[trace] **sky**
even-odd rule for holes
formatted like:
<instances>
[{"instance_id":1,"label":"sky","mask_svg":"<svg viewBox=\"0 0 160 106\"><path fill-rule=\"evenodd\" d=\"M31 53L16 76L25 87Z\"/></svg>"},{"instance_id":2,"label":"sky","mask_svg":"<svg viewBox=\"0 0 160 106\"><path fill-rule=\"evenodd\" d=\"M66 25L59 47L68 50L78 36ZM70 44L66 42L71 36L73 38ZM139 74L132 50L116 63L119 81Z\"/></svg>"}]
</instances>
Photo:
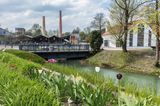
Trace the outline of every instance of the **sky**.
<instances>
[{"instance_id":1,"label":"sky","mask_svg":"<svg viewBox=\"0 0 160 106\"><path fill-rule=\"evenodd\" d=\"M58 29L59 17L59 10L62 10L63 14L63 32L71 32L74 28L79 27L82 29L90 25L90 23L93 19L96 13L100 13L100 12L104 13L107 18L107 9L109 5L110 0L0 0L0 27L4 28L8 28L9 30L14 32L15 27L20 27L28 29L32 27L33 24L42 24L41 22L42 16L46 16L46 26L47 30L56 30Z\"/></svg>"}]
</instances>

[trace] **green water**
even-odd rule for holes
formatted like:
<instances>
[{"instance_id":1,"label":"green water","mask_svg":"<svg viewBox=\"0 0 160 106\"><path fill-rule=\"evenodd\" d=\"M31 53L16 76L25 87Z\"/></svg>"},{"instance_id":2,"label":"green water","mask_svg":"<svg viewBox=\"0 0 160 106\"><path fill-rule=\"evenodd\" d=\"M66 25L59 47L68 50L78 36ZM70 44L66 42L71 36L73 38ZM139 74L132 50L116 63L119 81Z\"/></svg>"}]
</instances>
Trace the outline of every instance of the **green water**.
<instances>
[{"instance_id":1,"label":"green water","mask_svg":"<svg viewBox=\"0 0 160 106\"><path fill-rule=\"evenodd\" d=\"M147 89L151 91L151 92L155 92L156 94L160 95L160 78L156 77L157 76L145 75L141 74L127 73L120 72L117 70L109 69L105 68L101 68L100 72L98 73L100 74L106 77L106 78L110 78L113 79L114 82L117 83L116 75L119 73L121 73L123 76L123 82L124 84L128 84L133 85L141 89ZM76 61L68 61L63 64L74 67L79 69L83 71L92 72L90 71L95 71L95 67L94 66L82 65L81 66L80 62Z\"/></svg>"}]
</instances>

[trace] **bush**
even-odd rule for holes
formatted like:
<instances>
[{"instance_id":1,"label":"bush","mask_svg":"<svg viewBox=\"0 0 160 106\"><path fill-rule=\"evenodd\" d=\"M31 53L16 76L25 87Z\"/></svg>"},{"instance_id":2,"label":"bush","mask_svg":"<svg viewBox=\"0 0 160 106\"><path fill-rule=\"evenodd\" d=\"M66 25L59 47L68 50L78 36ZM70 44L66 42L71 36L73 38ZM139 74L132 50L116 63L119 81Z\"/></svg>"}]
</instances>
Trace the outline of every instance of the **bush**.
<instances>
[{"instance_id":1,"label":"bush","mask_svg":"<svg viewBox=\"0 0 160 106\"><path fill-rule=\"evenodd\" d=\"M93 48L93 53L96 53L100 51L100 48L103 42L103 39L102 39L100 31L94 31L92 32L90 38L91 36L90 43L92 50Z\"/></svg>"}]
</instances>

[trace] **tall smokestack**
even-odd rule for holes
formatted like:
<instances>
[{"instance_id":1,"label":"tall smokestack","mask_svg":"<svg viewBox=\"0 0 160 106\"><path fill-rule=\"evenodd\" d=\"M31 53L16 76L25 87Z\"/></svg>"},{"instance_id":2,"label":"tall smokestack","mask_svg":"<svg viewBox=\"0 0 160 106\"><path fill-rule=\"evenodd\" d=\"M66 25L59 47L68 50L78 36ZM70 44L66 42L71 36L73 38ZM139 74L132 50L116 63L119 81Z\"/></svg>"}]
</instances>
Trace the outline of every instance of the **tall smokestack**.
<instances>
[{"instance_id":1,"label":"tall smokestack","mask_svg":"<svg viewBox=\"0 0 160 106\"><path fill-rule=\"evenodd\" d=\"M60 9L59 14L59 36L62 37L62 11Z\"/></svg>"},{"instance_id":2,"label":"tall smokestack","mask_svg":"<svg viewBox=\"0 0 160 106\"><path fill-rule=\"evenodd\" d=\"M43 16L42 19L42 28L43 32L42 32L45 36L46 29L45 20L45 16Z\"/></svg>"}]
</instances>

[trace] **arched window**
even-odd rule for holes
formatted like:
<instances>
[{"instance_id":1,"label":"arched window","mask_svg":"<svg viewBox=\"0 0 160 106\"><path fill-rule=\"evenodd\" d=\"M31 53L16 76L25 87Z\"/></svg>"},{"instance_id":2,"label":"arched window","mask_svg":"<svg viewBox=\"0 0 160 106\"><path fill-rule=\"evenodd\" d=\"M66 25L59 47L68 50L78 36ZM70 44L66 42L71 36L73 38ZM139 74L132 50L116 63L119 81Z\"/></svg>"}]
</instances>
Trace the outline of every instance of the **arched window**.
<instances>
[{"instance_id":1,"label":"arched window","mask_svg":"<svg viewBox=\"0 0 160 106\"><path fill-rule=\"evenodd\" d=\"M129 40L129 46L132 47L133 45L133 30L130 31Z\"/></svg>"},{"instance_id":2,"label":"arched window","mask_svg":"<svg viewBox=\"0 0 160 106\"><path fill-rule=\"evenodd\" d=\"M138 42L137 40L137 46L144 46L144 26L145 25L142 24L138 25L138 40L137 38Z\"/></svg>"},{"instance_id":3,"label":"arched window","mask_svg":"<svg viewBox=\"0 0 160 106\"><path fill-rule=\"evenodd\" d=\"M149 48L151 45L152 32L149 30L148 43Z\"/></svg>"}]
</instances>

